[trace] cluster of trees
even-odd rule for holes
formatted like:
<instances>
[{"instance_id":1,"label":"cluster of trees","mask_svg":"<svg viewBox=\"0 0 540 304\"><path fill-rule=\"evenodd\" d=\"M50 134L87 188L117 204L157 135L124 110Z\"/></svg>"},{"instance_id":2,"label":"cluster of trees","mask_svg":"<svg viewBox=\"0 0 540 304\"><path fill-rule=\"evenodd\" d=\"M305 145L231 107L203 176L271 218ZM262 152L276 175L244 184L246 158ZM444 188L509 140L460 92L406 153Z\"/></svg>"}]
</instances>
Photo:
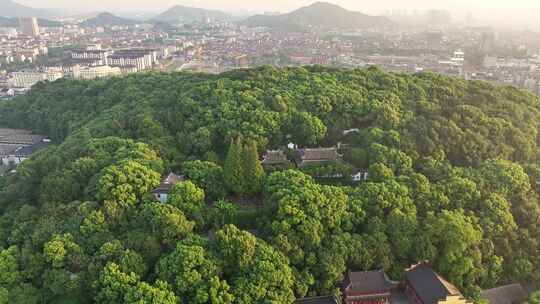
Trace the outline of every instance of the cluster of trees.
<instances>
[{"instance_id":1,"label":"cluster of trees","mask_svg":"<svg viewBox=\"0 0 540 304\"><path fill-rule=\"evenodd\" d=\"M532 294L531 295L527 301L526 300L525 304L535 304L540 303L540 292L536 292Z\"/></svg>"},{"instance_id":2,"label":"cluster of trees","mask_svg":"<svg viewBox=\"0 0 540 304\"><path fill-rule=\"evenodd\" d=\"M353 71L318 67L280 69L266 67L217 75L167 74L137 74L122 78L81 81L62 80L36 86L29 94L0 105L0 120L8 127L29 127L54 139L57 143L25 162L13 173L0 178L0 303L292 303L295 298L334 293L346 270L385 270L393 279L400 280L406 267L421 260L429 260L437 270L470 297L479 301L480 290L515 281L540 282L540 151L537 143L540 125L540 97L514 89L429 74L409 75L389 74L373 68ZM291 141L302 146L327 146L342 142L349 149L344 159L356 168L368 168L370 181L357 185L324 183L312 177L350 171L344 163L300 170L288 169L265 173L259 162L259 151L283 147ZM157 203L150 191L160 183L160 177L171 171L182 172L188 180L174 186L166 203Z\"/></svg>"},{"instance_id":3,"label":"cluster of trees","mask_svg":"<svg viewBox=\"0 0 540 304\"><path fill-rule=\"evenodd\" d=\"M301 171L319 180L334 181L342 183L351 183L351 176L356 173L352 165L346 162L339 160L330 162L318 164L312 164L306 165L301 168ZM357 167L361 169L364 167Z\"/></svg>"},{"instance_id":4,"label":"cluster of trees","mask_svg":"<svg viewBox=\"0 0 540 304\"><path fill-rule=\"evenodd\" d=\"M225 162L224 167L225 180L227 188L236 195L255 195L261 192L265 173L260 161L256 143L253 141L243 142L241 138L232 140Z\"/></svg>"}]
</instances>

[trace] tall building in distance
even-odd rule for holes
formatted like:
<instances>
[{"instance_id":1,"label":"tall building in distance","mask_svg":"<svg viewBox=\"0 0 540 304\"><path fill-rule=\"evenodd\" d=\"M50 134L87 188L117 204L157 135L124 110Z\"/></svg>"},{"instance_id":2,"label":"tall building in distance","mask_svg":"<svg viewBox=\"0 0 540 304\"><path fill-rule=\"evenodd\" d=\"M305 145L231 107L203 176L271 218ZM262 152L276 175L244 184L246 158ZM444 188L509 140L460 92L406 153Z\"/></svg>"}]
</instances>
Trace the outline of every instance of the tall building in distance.
<instances>
[{"instance_id":1,"label":"tall building in distance","mask_svg":"<svg viewBox=\"0 0 540 304\"><path fill-rule=\"evenodd\" d=\"M39 36L40 32L37 18L33 17L21 17L20 19L19 17L19 22L21 31L24 36L35 37Z\"/></svg>"}]
</instances>

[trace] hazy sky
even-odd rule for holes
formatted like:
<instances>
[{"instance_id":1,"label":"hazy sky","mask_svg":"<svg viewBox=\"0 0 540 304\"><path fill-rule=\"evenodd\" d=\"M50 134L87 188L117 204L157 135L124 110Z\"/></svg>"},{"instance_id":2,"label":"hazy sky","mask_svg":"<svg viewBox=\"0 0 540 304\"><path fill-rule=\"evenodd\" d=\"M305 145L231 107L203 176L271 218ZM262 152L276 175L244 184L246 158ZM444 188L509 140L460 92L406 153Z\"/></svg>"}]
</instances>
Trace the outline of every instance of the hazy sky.
<instances>
[{"instance_id":1,"label":"hazy sky","mask_svg":"<svg viewBox=\"0 0 540 304\"><path fill-rule=\"evenodd\" d=\"M107 11L105 10L125 11L144 10L159 11L177 4L207 8L215 8L231 12L240 11L279 11L286 12L311 3L316 0L191 0L88 0L84 1L76 0L16 0L17 2L35 7L48 8L56 8L76 10ZM441 8L453 10L473 10L489 8L504 9L523 9L540 8L540 0L379 0L375 1L357 0L331 0L329 1L349 9L367 12L379 12L386 9L418 9Z\"/></svg>"}]
</instances>

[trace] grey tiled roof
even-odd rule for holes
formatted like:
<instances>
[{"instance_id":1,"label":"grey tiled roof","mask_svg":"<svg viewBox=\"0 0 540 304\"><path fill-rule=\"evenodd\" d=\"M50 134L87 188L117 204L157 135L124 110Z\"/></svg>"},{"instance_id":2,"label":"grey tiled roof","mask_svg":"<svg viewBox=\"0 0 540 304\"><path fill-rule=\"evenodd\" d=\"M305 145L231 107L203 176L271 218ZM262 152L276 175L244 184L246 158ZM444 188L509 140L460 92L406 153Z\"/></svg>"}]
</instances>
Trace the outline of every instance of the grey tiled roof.
<instances>
[{"instance_id":1,"label":"grey tiled roof","mask_svg":"<svg viewBox=\"0 0 540 304\"><path fill-rule=\"evenodd\" d=\"M349 272L345 284L346 284L345 288L350 291L363 293L367 293L381 291L386 291L391 289L393 285L388 279L384 272L380 271L369 271L367 272Z\"/></svg>"},{"instance_id":2,"label":"grey tiled roof","mask_svg":"<svg viewBox=\"0 0 540 304\"><path fill-rule=\"evenodd\" d=\"M521 284L513 284L509 285L506 285L483 291L482 293L482 297L488 300L490 304L516 304L521 303L527 298L527 294Z\"/></svg>"},{"instance_id":3,"label":"grey tiled roof","mask_svg":"<svg viewBox=\"0 0 540 304\"><path fill-rule=\"evenodd\" d=\"M461 294L457 288L442 278L430 267L424 264L419 264L406 272L406 277L408 282L414 289L424 304L434 304L445 299L449 296L461 296Z\"/></svg>"}]
</instances>

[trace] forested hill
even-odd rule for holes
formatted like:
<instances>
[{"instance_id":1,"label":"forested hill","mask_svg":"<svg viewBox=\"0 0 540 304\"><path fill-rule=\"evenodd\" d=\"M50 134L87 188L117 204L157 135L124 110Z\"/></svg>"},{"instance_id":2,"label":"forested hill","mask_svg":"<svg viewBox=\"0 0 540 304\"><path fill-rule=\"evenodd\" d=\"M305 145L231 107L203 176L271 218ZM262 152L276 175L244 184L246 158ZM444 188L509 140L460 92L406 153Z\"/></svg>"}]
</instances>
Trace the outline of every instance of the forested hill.
<instances>
[{"instance_id":1,"label":"forested hill","mask_svg":"<svg viewBox=\"0 0 540 304\"><path fill-rule=\"evenodd\" d=\"M471 298L479 301L479 290L511 282L540 283L540 155L539 151L540 97L520 90L432 74L390 74L377 69L345 70L319 67L285 68L264 67L216 75L151 73L90 81L61 80L36 85L29 94L0 104L1 127L28 128L52 138L56 144L17 167L17 172L0 179L0 267L0 302L23 303L290 303L297 297L333 294L347 270L384 270L397 281L410 264L429 259L434 268ZM285 149L289 141L303 147L340 146L345 159L331 168L262 168L258 160L265 150ZM166 203L157 203L151 193L169 171L183 174L188 181L175 185ZM320 178L320 173L343 169L369 171L369 180L359 184Z\"/></svg>"},{"instance_id":2,"label":"forested hill","mask_svg":"<svg viewBox=\"0 0 540 304\"><path fill-rule=\"evenodd\" d=\"M345 29L358 29L391 28L396 25L388 18L381 16L373 16L353 11L349 11L335 4L324 2L317 2L308 6L300 8L290 13L279 15L255 15L244 20L240 23L247 26L256 27L260 26L289 31L307 30L309 28L319 28L334 29L338 28Z\"/></svg>"},{"instance_id":3,"label":"forested hill","mask_svg":"<svg viewBox=\"0 0 540 304\"><path fill-rule=\"evenodd\" d=\"M5 104L0 109L0 119L6 126L32 129L61 143L72 132L84 127L90 130L93 136L117 136L139 140L149 143L158 150L170 150L165 159L175 161L175 165L188 158L199 158L209 151L224 155L231 139L240 133L257 141L260 148L275 148L283 145L287 134L297 135L292 140L301 145L330 145L340 141L343 130L360 127L364 133L379 129L398 132L402 140L398 148L416 160L422 157L445 155L454 165L477 166L486 159L499 158L523 163L534 161L539 157L537 149L540 103L540 97L509 87L496 87L483 82L471 82L434 74L404 75L385 73L377 69L351 71L316 67L277 70L269 66L260 69L227 73L219 76L186 74L137 74L128 77L87 81L60 80L52 84L40 84L28 95ZM358 138L367 139L363 133Z\"/></svg>"}]
</instances>

